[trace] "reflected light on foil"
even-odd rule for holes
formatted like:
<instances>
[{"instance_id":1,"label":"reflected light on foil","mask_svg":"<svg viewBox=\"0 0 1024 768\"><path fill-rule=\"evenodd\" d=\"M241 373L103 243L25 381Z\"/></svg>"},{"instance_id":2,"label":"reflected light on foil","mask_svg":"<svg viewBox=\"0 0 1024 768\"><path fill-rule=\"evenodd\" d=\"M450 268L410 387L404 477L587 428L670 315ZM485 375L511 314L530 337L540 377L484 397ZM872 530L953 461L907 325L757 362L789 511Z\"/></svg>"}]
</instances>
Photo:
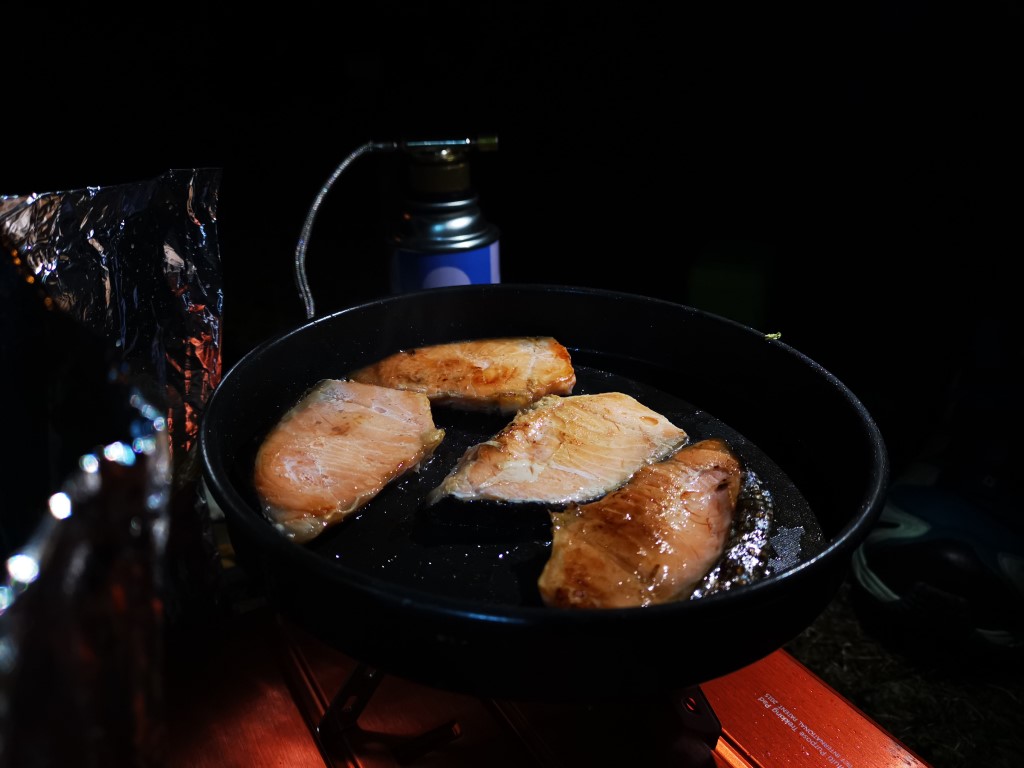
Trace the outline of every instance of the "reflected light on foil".
<instances>
[{"instance_id":1,"label":"reflected light on foil","mask_svg":"<svg viewBox=\"0 0 1024 768\"><path fill-rule=\"evenodd\" d=\"M168 494L161 492L148 494L145 503L147 508L151 510L157 511L163 508L168 499Z\"/></svg>"},{"instance_id":2,"label":"reflected light on foil","mask_svg":"<svg viewBox=\"0 0 1024 768\"><path fill-rule=\"evenodd\" d=\"M144 437L138 437L133 440L132 446L133 452L140 454L151 454L155 449L156 442L153 437L149 436Z\"/></svg>"},{"instance_id":3,"label":"reflected light on foil","mask_svg":"<svg viewBox=\"0 0 1024 768\"><path fill-rule=\"evenodd\" d=\"M18 658L17 650L12 639L8 637L0 638L0 674L6 675L11 673L15 668ZM0 614L7 606L0 598Z\"/></svg>"},{"instance_id":4,"label":"reflected light on foil","mask_svg":"<svg viewBox=\"0 0 1024 768\"><path fill-rule=\"evenodd\" d=\"M104 458L110 461L126 466L132 466L135 462L135 454L129 446L121 442L114 442L104 447L103 452Z\"/></svg>"},{"instance_id":5,"label":"reflected light on foil","mask_svg":"<svg viewBox=\"0 0 1024 768\"><path fill-rule=\"evenodd\" d=\"M160 411L148 402L137 393L133 393L130 399L130 403L135 409L140 411L143 417L149 420L156 422L155 427L159 430L163 430L163 417Z\"/></svg>"},{"instance_id":6,"label":"reflected light on foil","mask_svg":"<svg viewBox=\"0 0 1024 768\"><path fill-rule=\"evenodd\" d=\"M49 498L48 505L50 513L56 520L63 520L69 517L72 511L71 499L65 492L59 492L54 494Z\"/></svg>"},{"instance_id":7,"label":"reflected light on foil","mask_svg":"<svg viewBox=\"0 0 1024 768\"><path fill-rule=\"evenodd\" d=\"M26 584L33 582L39 576L39 563L35 558L24 554L17 554L7 559L7 572L14 581Z\"/></svg>"}]
</instances>

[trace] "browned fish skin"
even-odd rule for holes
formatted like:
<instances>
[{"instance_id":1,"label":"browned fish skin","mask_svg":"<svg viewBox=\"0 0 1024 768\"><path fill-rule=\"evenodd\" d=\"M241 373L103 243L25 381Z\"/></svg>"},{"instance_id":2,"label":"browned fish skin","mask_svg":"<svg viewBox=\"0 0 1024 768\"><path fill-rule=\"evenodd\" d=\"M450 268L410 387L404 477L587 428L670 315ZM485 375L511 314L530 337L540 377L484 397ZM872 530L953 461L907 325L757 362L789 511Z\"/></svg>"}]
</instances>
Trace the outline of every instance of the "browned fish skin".
<instances>
[{"instance_id":1,"label":"browned fish skin","mask_svg":"<svg viewBox=\"0 0 1024 768\"><path fill-rule=\"evenodd\" d=\"M427 395L432 403L470 410L513 412L548 394L570 395L577 382L569 351L552 337L510 337L472 340L415 348L400 352L353 372L350 377L356 381L421 392Z\"/></svg>"},{"instance_id":2,"label":"browned fish skin","mask_svg":"<svg viewBox=\"0 0 1024 768\"><path fill-rule=\"evenodd\" d=\"M343 380L322 380L280 419L261 444L255 461L254 482L264 513L283 533L299 543L307 542L365 505L390 482L418 466L432 455L445 433L434 426L429 400L422 394Z\"/></svg>"},{"instance_id":3,"label":"browned fish skin","mask_svg":"<svg viewBox=\"0 0 1024 768\"><path fill-rule=\"evenodd\" d=\"M468 449L443 482L428 495L428 503L435 503L445 496L467 501L478 500L563 504L593 500L621 485L643 465L665 458L687 440L687 432L631 396L618 392L563 397L550 395L521 410L506 427L493 437Z\"/></svg>"},{"instance_id":4,"label":"browned fish skin","mask_svg":"<svg viewBox=\"0 0 1024 768\"><path fill-rule=\"evenodd\" d=\"M552 513L553 539L551 555L537 583L544 603L553 608L613 608L645 606L688 598L724 553L741 486L742 466L723 439L714 438L687 445L667 459L639 470L623 487L594 502Z\"/></svg>"}]
</instances>

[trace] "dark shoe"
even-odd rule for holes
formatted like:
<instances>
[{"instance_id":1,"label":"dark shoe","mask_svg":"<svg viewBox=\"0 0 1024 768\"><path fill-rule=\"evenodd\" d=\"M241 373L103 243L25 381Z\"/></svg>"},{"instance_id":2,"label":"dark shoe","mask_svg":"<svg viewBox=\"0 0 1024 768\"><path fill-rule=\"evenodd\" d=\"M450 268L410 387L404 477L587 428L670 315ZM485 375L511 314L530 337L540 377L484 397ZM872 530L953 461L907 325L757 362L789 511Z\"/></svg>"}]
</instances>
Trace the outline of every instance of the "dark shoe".
<instances>
[{"instance_id":1,"label":"dark shoe","mask_svg":"<svg viewBox=\"0 0 1024 768\"><path fill-rule=\"evenodd\" d=\"M1014 659L1024 654L1024 538L981 505L954 490L934 485L897 485L892 488L877 525L855 553L852 561L853 605L866 630L880 639L915 655L948 660L951 655L964 662Z\"/></svg>"}]
</instances>

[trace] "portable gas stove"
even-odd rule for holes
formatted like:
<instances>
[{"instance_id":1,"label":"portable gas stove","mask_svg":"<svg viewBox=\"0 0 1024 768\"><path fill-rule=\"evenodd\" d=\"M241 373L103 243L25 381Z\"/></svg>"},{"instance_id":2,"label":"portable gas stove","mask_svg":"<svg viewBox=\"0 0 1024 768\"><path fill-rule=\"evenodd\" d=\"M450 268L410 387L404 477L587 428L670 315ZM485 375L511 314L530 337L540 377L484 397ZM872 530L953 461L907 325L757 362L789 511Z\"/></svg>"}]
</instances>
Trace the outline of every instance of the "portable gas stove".
<instances>
[{"instance_id":1,"label":"portable gas stove","mask_svg":"<svg viewBox=\"0 0 1024 768\"><path fill-rule=\"evenodd\" d=\"M229 621L213 643L205 634L201 646L171 647L167 684L167 765L197 768L232 766L326 766L330 768L398 768L405 766L456 768L588 768L592 766L705 767L839 766L843 768L928 767L926 763L782 649L729 675L652 700L588 703L491 700L430 688L367 668L262 606Z\"/></svg>"}]
</instances>

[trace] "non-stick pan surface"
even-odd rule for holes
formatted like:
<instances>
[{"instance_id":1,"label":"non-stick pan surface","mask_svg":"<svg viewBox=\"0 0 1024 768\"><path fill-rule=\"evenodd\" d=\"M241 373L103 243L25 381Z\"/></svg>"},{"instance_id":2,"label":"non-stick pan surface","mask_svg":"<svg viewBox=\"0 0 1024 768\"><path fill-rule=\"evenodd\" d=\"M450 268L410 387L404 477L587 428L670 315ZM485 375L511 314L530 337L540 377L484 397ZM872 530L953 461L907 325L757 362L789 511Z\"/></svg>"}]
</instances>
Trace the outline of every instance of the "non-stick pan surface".
<instances>
[{"instance_id":1,"label":"non-stick pan surface","mask_svg":"<svg viewBox=\"0 0 1024 768\"><path fill-rule=\"evenodd\" d=\"M260 345L228 372L207 405L200 435L204 480L213 501L224 511L239 562L265 586L274 605L326 641L371 666L433 686L494 697L596 698L692 685L731 672L775 650L805 628L834 597L854 550L879 515L888 475L888 457L875 423L851 391L805 355L746 326L681 305L629 294L557 286L504 284L441 289L387 298L318 319ZM259 510L251 480L255 451L270 428L318 379L336 377L401 349L460 339L551 334L569 348L578 373L577 394L614 390L627 392L686 429L692 439L724 436L775 497L775 524L800 554L756 583L678 604L633 609L578 611L545 608L536 593L536 581L551 546L545 510L450 503L427 509L421 503L467 446L496 432L508 420L435 408L435 421L446 429L446 440L423 470L390 486L363 510L306 545L294 544L272 527Z\"/></svg>"}]
</instances>

